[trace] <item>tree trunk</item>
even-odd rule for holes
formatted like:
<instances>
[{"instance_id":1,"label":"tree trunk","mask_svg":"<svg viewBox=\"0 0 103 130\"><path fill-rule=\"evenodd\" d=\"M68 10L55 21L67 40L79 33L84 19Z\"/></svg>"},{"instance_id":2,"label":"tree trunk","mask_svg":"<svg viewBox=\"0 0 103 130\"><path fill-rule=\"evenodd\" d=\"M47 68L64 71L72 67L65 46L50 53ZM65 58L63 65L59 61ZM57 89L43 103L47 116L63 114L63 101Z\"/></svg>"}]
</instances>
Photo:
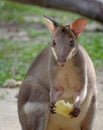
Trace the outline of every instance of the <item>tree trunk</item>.
<instances>
[{"instance_id":1,"label":"tree trunk","mask_svg":"<svg viewBox=\"0 0 103 130\"><path fill-rule=\"evenodd\" d=\"M44 7L49 8L51 8L63 10L75 12L87 17L95 20L102 23L103 25L103 3L99 1L93 0L9 0L13 2L18 2L26 4L30 4Z\"/></svg>"}]
</instances>

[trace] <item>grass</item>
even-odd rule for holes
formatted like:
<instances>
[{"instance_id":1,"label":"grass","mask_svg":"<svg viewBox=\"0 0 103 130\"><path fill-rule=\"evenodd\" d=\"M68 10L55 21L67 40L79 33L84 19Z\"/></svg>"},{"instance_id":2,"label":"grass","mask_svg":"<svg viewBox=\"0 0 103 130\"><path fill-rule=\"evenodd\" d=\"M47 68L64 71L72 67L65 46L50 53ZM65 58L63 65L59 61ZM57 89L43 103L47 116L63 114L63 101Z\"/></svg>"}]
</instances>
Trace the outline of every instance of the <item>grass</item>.
<instances>
[{"instance_id":1,"label":"grass","mask_svg":"<svg viewBox=\"0 0 103 130\"><path fill-rule=\"evenodd\" d=\"M11 41L11 40L2 39L0 43L0 59L3 59L1 60L0 61L0 83L4 82L6 79L11 78L12 78L12 77L16 79L17 80L21 80L24 76L27 70L28 66L29 65L30 65L34 57L36 57L36 55L46 46L45 42L44 44L40 44L34 45L36 43L32 42L29 42L31 43L24 41L23 40L21 45L20 41L14 40ZM16 73L15 77L14 77L13 77L13 73L12 69L16 69Z\"/></svg>"},{"instance_id":2,"label":"grass","mask_svg":"<svg viewBox=\"0 0 103 130\"><path fill-rule=\"evenodd\" d=\"M103 67L103 34L98 32L99 33L95 32L93 33L87 33L81 34L83 35L79 37L79 40L81 44L82 44L89 54L93 61L96 67Z\"/></svg>"},{"instance_id":3,"label":"grass","mask_svg":"<svg viewBox=\"0 0 103 130\"><path fill-rule=\"evenodd\" d=\"M50 34L45 26L42 16L44 14L48 16L52 17L57 20L61 24L67 24L74 19L80 17L80 15L79 15L64 11L51 10L34 6L30 6L19 4L10 3L5 1L1 1L0 4L0 14L1 14L0 18L0 22L5 22L7 23L12 22L16 22L19 26L19 30L27 32L27 36L29 37L29 40L16 39L12 38L6 38L0 37L0 84L3 84L5 80L13 77L17 80L22 80L26 72L32 61L36 56L47 44L50 40ZM103 67L103 34L98 32L90 33L84 32L86 33L81 34L79 38L79 42L85 47L89 54L92 58L95 65L99 67ZM16 72L15 77L12 70L12 69L15 68ZM91 22L91 20L88 21Z\"/></svg>"},{"instance_id":4,"label":"grass","mask_svg":"<svg viewBox=\"0 0 103 130\"><path fill-rule=\"evenodd\" d=\"M25 22L25 20L27 17L30 18L29 21L34 23L38 23L38 22L43 24L43 21L42 16L45 15L53 17L53 18L58 20L61 23L66 23L66 21L68 25L69 21L73 20L74 18L78 18L79 15L74 14L76 15L74 15L71 13L64 11L62 11L58 10L60 11L52 10L53 9L49 10L44 8L40 8L36 6L26 5L18 4L4 1L0 1L0 14L2 14L0 18L0 20L3 20L10 21L8 20L12 21L10 20L16 21L20 23Z\"/></svg>"}]
</instances>

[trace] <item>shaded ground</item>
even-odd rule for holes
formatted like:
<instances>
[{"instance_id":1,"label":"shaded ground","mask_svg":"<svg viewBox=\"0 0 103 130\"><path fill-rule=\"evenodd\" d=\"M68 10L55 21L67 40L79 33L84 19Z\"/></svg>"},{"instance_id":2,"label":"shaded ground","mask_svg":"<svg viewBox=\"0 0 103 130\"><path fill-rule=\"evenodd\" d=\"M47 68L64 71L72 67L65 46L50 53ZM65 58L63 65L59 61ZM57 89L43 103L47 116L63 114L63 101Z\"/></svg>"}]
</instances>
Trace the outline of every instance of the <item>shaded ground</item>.
<instances>
[{"instance_id":1,"label":"shaded ground","mask_svg":"<svg viewBox=\"0 0 103 130\"><path fill-rule=\"evenodd\" d=\"M0 87L0 98L1 96L0 101L0 130L20 130L20 127L17 114L17 99L15 97L16 93L17 95L18 89L1 89Z\"/></svg>"},{"instance_id":2,"label":"shaded ground","mask_svg":"<svg viewBox=\"0 0 103 130\"><path fill-rule=\"evenodd\" d=\"M0 130L20 130L20 125L18 120L17 109L17 98L16 100L15 96L18 92L19 89L18 88L12 89L6 89L0 88ZM98 108L97 112L96 119L94 127L94 130L102 130L103 128L103 122L102 124L103 118L103 69L98 69L97 72L97 78L98 94Z\"/></svg>"}]
</instances>

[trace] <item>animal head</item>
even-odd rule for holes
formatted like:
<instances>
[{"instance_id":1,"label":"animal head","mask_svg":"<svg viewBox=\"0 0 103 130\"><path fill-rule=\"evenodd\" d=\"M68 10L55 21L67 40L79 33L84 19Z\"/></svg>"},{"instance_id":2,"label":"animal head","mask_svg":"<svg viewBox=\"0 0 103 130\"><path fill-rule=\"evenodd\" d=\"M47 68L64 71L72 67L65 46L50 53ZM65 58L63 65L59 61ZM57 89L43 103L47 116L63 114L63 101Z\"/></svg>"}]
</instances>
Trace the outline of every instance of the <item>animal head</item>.
<instances>
[{"instance_id":1,"label":"animal head","mask_svg":"<svg viewBox=\"0 0 103 130\"><path fill-rule=\"evenodd\" d=\"M56 61L57 61L59 65L64 66L66 62L70 59L76 54L78 47L78 43L77 38L80 33L84 30L87 24L87 22L85 18L80 18L75 20L69 25L63 26L58 24L57 22L50 18L46 16L44 16L44 19L49 29L52 34L52 39L50 47L52 52L54 56Z\"/></svg>"}]
</instances>

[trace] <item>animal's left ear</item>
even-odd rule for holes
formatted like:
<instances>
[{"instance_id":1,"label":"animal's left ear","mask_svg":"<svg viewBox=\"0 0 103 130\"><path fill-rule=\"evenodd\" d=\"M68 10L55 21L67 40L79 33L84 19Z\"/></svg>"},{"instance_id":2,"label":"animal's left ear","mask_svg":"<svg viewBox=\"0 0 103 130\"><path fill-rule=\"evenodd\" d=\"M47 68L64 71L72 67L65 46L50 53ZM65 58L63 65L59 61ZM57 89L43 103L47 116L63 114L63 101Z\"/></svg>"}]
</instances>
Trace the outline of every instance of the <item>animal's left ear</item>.
<instances>
[{"instance_id":1,"label":"animal's left ear","mask_svg":"<svg viewBox=\"0 0 103 130\"><path fill-rule=\"evenodd\" d=\"M74 32L77 36L82 32L83 32L87 24L87 20L84 18L80 18L75 20L70 24L70 29L74 31Z\"/></svg>"}]
</instances>

